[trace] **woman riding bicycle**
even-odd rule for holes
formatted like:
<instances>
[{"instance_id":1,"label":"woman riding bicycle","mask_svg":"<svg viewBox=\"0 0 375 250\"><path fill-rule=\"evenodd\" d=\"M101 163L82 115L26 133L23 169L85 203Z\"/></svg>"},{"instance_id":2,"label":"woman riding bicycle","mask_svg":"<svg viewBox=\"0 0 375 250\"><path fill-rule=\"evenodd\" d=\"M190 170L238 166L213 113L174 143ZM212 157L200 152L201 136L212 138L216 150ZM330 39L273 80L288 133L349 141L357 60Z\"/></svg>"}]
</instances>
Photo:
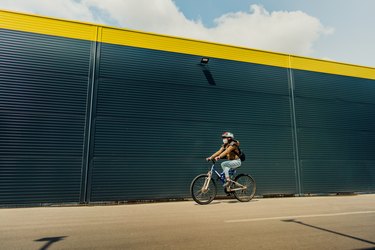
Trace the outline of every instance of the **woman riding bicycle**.
<instances>
[{"instance_id":1,"label":"woman riding bicycle","mask_svg":"<svg viewBox=\"0 0 375 250\"><path fill-rule=\"evenodd\" d=\"M225 181L224 187L229 191L230 184L231 182L229 174L229 170L231 169L235 169L241 166L241 161L239 157L240 152L239 147L239 141L234 140L234 135L230 132L224 132L222 135L223 140L223 144L219 150L209 157L206 158L206 160L213 160L214 158L215 162L216 160L224 158L228 160L223 162L222 161L221 166L224 172L226 179L226 183Z\"/></svg>"}]
</instances>

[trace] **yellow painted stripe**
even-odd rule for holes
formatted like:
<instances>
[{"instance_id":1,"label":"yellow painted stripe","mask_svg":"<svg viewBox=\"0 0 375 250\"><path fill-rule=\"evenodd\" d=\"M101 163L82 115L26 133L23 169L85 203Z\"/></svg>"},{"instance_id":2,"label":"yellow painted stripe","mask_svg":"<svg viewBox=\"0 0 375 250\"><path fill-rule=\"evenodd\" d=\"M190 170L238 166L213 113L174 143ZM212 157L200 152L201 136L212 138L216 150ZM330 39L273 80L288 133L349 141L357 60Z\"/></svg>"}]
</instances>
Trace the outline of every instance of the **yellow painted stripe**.
<instances>
[{"instance_id":1,"label":"yellow painted stripe","mask_svg":"<svg viewBox=\"0 0 375 250\"><path fill-rule=\"evenodd\" d=\"M96 40L96 34L97 26L92 24L87 24L83 23L66 21L58 19L50 18L39 16L33 15L29 15L4 11L0 10L0 28L35 33L56 36L79 39L94 41Z\"/></svg>"},{"instance_id":2,"label":"yellow painted stripe","mask_svg":"<svg viewBox=\"0 0 375 250\"><path fill-rule=\"evenodd\" d=\"M324 73L335 74L349 76L358 77L362 78L375 79L375 68L360 66L328 61L321 60L308 58L303 57L291 56L291 60L290 65L291 68L296 69L306 70Z\"/></svg>"},{"instance_id":3,"label":"yellow painted stripe","mask_svg":"<svg viewBox=\"0 0 375 250\"><path fill-rule=\"evenodd\" d=\"M203 56L234 60L236 61L249 62L281 67L288 67L289 64L287 55L244 48L200 41L175 37L159 35L150 33L143 33L135 31L128 31L112 28L103 28L102 41L106 43L122 45L159 50Z\"/></svg>"},{"instance_id":4,"label":"yellow painted stripe","mask_svg":"<svg viewBox=\"0 0 375 250\"><path fill-rule=\"evenodd\" d=\"M280 67L291 68L318 72L373 79L375 79L375 68L366 67L341 63L283 54L245 48L227 45L168 36L116 28L88 23L68 21L34 15L24 14L0 10L0 28L42 34L101 42L143 48L210 57L275 66Z\"/></svg>"}]
</instances>

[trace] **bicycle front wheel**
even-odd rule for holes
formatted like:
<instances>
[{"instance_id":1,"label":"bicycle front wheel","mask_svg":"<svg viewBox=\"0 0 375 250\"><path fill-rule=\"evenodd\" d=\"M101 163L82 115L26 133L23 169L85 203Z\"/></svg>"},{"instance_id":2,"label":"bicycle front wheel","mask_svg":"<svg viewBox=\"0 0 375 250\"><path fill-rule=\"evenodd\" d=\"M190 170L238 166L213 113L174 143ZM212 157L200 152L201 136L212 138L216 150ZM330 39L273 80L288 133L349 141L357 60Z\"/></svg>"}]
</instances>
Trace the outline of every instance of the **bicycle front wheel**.
<instances>
[{"instance_id":1,"label":"bicycle front wheel","mask_svg":"<svg viewBox=\"0 0 375 250\"><path fill-rule=\"evenodd\" d=\"M256 191L256 185L255 181L250 175L246 174L241 174L236 177L234 181L236 182L234 185L234 195L236 199L242 202L247 202L251 200L254 196Z\"/></svg>"},{"instance_id":2,"label":"bicycle front wheel","mask_svg":"<svg viewBox=\"0 0 375 250\"><path fill-rule=\"evenodd\" d=\"M212 178L209 180L207 174L201 174L194 178L191 184L190 190L191 192L192 197L198 204L205 205L210 203L215 198L217 191L217 189L216 184Z\"/></svg>"}]
</instances>

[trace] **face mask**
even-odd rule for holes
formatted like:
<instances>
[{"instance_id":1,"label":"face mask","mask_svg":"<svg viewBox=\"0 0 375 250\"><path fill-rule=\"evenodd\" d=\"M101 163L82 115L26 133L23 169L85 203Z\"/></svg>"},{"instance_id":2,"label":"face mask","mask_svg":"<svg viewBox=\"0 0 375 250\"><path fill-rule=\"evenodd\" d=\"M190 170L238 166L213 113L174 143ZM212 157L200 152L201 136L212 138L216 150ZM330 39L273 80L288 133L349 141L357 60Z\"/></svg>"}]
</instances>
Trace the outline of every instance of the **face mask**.
<instances>
[{"instance_id":1,"label":"face mask","mask_svg":"<svg viewBox=\"0 0 375 250\"><path fill-rule=\"evenodd\" d=\"M227 144L228 143L228 139L224 138L223 141L224 144Z\"/></svg>"}]
</instances>

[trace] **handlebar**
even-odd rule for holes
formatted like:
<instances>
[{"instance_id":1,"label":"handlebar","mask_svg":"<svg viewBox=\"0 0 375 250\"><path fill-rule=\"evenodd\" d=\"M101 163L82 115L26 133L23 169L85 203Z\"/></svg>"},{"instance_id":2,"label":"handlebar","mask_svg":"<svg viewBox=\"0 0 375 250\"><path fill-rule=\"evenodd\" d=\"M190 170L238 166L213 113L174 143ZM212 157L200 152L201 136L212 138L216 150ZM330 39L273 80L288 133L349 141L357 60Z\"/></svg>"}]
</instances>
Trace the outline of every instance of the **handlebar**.
<instances>
[{"instance_id":1,"label":"handlebar","mask_svg":"<svg viewBox=\"0 0 375 250\"><path fill-rule=\"evenodd\" d=\"M215 159L210 159L206 161L208 162L212 162L214 165L216 163Z\"/></svg>"}]
</instances>

